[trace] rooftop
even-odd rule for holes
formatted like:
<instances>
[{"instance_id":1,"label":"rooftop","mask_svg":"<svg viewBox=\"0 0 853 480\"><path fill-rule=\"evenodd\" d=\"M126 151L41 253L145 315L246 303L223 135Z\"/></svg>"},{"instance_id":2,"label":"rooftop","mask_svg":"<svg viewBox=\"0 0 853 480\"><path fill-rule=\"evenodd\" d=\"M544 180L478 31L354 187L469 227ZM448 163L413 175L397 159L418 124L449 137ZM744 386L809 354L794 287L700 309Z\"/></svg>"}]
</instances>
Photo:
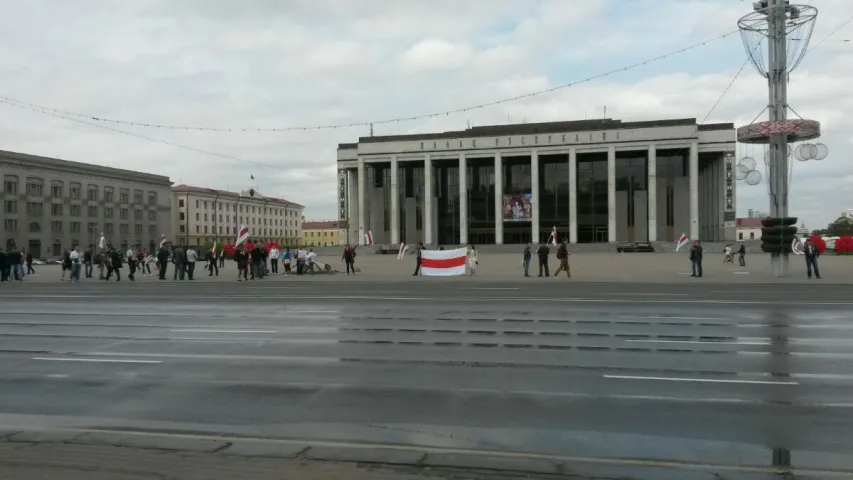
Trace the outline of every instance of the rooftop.
<instances>
[{"instance_id":1,"label":"rooftop","mask_svg":"<svg viewBox=\"0 0 853 480\"><path fill-rule=\"evenodd\" d=\"M308 230L331 230L343 228L340 221L310 221L308 222L303 222L302 227L303 231Z\"/></svg>"},{"instance_id":2,"label":"rooftop","mask_svg":"<svg viewBox=\"0 0 853 480\"><path fill-rule=\"evenodd\" d=\"M225 198L242 199L249 198L254 200L265 201L271 203L302 208L305 206L281 198L260 196L248 197L238 192L234 192L209 188L193 186L183 184L172 187L172 192L183 193L191 193L202 194L217 197Z\"/></svg>"},{"instance_id":3,"label":"rooftop","mask_svg":"<svg viewBox=\"0 0 853 480\"><path fill-rule=\"evenodd\" d=\"M106 176L123 179L128 179L164 185L172 185L170 177L142 172L105 166L87 163L21 153L0 150L0 161L23 164L48 169L68 170L72 172Z\"/></svg>"},{"instance_id":4,"label":"rooftop","mask_svg":"<svg viewBox=\"0 0 853 480\"><path fill-rule=\"evenodd\" d=\"M603 130L690 126L697 126L699 131L727 130L736 128L733 123L698 124L695 118L626 122L608 118L602 119L552 122L497 125L474 127L464 130L435 133L360 137L358 143L342 143L338 144L338 149L356 149L359 143L375 143L380 142L464 138L506 135L539 134Z\"/></svg>"},{"instance_id":5,"label":"rooftop","mask_svg":"<svg viewBox=\"0 0 853 480\"><path fill-rule=\"evenodd\" d=\"M736 228L762 228L762 223L761 225L762 218L736 218Z\"/></svg>"}]
</instances>

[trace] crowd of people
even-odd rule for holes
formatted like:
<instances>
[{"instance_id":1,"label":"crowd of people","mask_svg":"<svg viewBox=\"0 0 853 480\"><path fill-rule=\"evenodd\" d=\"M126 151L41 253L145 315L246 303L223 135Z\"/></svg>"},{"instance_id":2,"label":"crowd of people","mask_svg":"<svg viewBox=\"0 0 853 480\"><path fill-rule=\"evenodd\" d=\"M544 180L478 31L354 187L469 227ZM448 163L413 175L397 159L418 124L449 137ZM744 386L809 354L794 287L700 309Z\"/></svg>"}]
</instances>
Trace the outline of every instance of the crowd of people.
<instances>
[{"instance_id":1,"label":"crowd of people","mask_svg":"<svg viewBox=\"0 0 853 480\"><path fill-rule=\"evenodd\" d=\"M166 281L170 263L173 280L194 280L199 270L206 272L208 276L219 276L219 270L225 268L227 256L223 250L206 250L203 254L199 248L175 246L165 243L153 253L131 247L124 252L109 245L95 252L90 249L83 250L78 246L64 252L60 260L61 272L60 280L79 283L82 277L91 280L97 267L99 280L108 281L115 277L115 281L121 281L123 267L127 267L126 278L132 282L140 271L143 276L155 275ZM239 245L230 257L236 264L237 281L259 280L268 275L313 275L318 267L317 257L313 249L281 249L274 247L268 249L261 245L251 245L251 249ZM24 266L28 267L26 275L35 274L32 255L14 248L5 252L0 249L0 281L24 281Z\"/></svg>"}]
</instances>

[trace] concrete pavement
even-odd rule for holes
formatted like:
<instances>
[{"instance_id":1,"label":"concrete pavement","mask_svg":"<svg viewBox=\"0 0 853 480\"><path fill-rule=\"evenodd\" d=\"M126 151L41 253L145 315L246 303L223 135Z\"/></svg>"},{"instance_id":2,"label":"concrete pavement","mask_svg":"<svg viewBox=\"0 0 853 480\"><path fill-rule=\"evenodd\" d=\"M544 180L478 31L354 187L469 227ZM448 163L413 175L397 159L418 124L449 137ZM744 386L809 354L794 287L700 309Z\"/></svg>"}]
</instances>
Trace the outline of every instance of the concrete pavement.
<instances>
[{"instance_id":1,"label":"concrete pavement","mask_svg":"<svg viewBox=\"0 0 853 480\"><path fill-rule=\"evenodd\" d=\"M613 468L625 459L670 462L745 475L772 467L773 449L789 450L795 468L825 471L853 471L848 447L853 443L853 388L849 289L843 286L749 285L564 284L559 281L471 283L404 281L351 282L344 281L260 282L246 284L153 282L69 285L58 283L12 284L0 289L0 429L29 431L34 428L90 430L130 430L140 432L190 432L194 435L294 439L309 447L314 442L355 442L361 445L440 449L448 455L466 451L547 456L568 468ZM496 466L509 457L489 458Z\"/></svg>"},{"instance_id":2,"label":"concrete pavement","mask_svg":"<svg viewBox=\"0 0 853 480\"><path fill-rule=\"evenodd\" d=\"M572 283L597 282L634 282L718 284L722 283L745 284L761 283L810 285L816 282L853 285L853 256L824 255L819 260L823 280L807 280L804 262L801 257L791 257L791 268L789 277L778 279L772 275L769 256L762 254L747 255L747 267L722 263L722 254L706 253L703 278L690 278L691 266L686 254L636 253L603 253L583 252L571 254ZM550 278L538 278L538 266L534 262L529 272L534 276L526 279L522 274L520 246L517 254L499 253L480 253L477 277L464 277L467 282L515 281L532 283L554 280ZM415 266L414 257L398 260L395 255L382 255L369 254L356 257L356 265L361 271L349 280L360 282L376 280L410 280ZM234 282L237 276L234 262L228 261L218 277L211 277L199 267L196 282ZM56 265L36 266L38 275L26 278L32 282L53 282L59 280L60 270ZM322 256L318 259L340 270L346 271L338 256ZM315 275L312 281L327 281L331 278L347 277L344 273L332 275ZM293 282L307 277L284 277L275 276L265 279ZM157 277L137 275L137 282L155 281ZM443 278L426 278L422 281L461 281L458 277L453 279ZM552 254L549 267L552 273L558 265ZM170 264L167 281L173 278ZM121 275L126 275L128 269L124 268Z\"/></svg>"}]
</instances>

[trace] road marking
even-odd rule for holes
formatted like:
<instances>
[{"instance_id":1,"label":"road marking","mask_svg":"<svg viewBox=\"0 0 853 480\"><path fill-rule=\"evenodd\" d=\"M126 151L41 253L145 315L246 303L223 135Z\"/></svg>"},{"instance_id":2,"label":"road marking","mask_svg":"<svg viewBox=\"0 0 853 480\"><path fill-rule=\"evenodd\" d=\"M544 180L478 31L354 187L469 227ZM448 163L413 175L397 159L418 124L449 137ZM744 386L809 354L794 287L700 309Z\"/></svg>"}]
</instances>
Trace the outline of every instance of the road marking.
<instances>
[{"instance_id":1,"label":"road marking","mask_svg":"<svg viewBox=\"0 0 853 480\"><path fill-rule=\"evenodd\" d=\"M648 319L671 320L692 320L696 321L715 320L731 320L730 318L714 317L701 317L679 316L639 316L621 315L617 318L626 319ZM721 325L727 325L726 323Z\"/></svg>"},{"instance_id":2,"label":"road marking","mask_svg":"<svg viewBox=\"0 0 853 480\"><path fill-rule=\"evenodd\" d=\"M163 361L147 360L138 360L116 359L98 359L76 358L66 358L58 357L60 358L44 357L33 357L32 360L45 361L59 361L82 362L114 363L129 363L152 364L159 364Z\"/></svg>"},{"instance_id":3,"label":"road marking","mask_svg":"<svg viewBox=\"0 0 853 480\"><path fill-rule=\"evenodd\" d=\"M689 294L671 293L626 293L608 292L602 294L609 295L616 295L637 296L686 296Z\"/></svg>"},{"instance_id":4,"label":"road marking","mask_svg":"<svg viewBox=\"0 0 853 480\"><path fill-rule=\"evenodd\" d=\"M278 333L278 330L226 330L204 329L171 329L170 332L193 333Z\"/></svg>"},{"instance_id":5,"label":"road marking","mask_svg":"<svg viewBox=\"0 0 853 480\"><path fill-rule=\"evenodd\" d=\"M69 378L69 375L65 374L49 374L45 376L49 378L53 378L60 379Z\"/></svg>"},{"instance_id":6,"label":"road marking","mask_svg":"<svg viewBox=\"0 0 853 480\"><path fill-rule=\"evenodd\" d=\"M751 342L747 341L743 342L739 341L732 342L712 341L682 340L666 340L644 339L627 339L626 342L645 343L658 343L681 344L696 344L719 345L731 345L764 346L768 346L772 344L769 341L765 342Z\"/></svg>"},{"instance_id":7,"label":"road marking","mask_svg":"<svg viewBox=\"0 0 853 480\"><path fill-rule=\"evenodd\" d=\"M690 272L679 272L678 275L685 276L692 276L692 273Z\"/></svg>"},{"instance_id":8,"label":"road marking","mask_svg":"<svg viewBox=\"0 0 853 480\"><path fill-rule=\"evenodd\" d=\"M736 271L738 272L733 272L734 275L749 275L749 272L741 271Z\"/></svg>"},{"instance_id":9,"label":"road marking","mask_svg":"<svg viewBox=\"0 0 853 480\"><path fill-rule=\"evenodd\" d=\"M705 383L719 383L742 384L784 385L799 385L799 382L787 381L780 381L746 380L722 379L683 378L677 377L663 377L641 376L615 375L608 375L604 374L602 378L612 379L635 380L660 381L686 382Z\"/></svg>"},{"instance_id":10,"label":"road marking","mask_svg":"<svg viewBox=\"0 0 853 480\"><path fill-rule=\"evenodd\" d=\"M515 287L470 287L466 288L462 288L465 290L518 290L521 288Z\"/></svg>"}]
</instances>

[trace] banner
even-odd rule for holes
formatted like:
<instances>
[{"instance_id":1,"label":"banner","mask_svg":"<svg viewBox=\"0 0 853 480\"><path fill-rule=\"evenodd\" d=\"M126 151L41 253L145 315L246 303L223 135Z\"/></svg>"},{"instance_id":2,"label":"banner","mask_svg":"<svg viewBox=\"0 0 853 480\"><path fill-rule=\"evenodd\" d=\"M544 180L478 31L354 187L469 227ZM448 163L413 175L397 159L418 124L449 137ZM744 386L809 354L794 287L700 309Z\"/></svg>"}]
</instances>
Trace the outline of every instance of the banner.
<instances>
[{"instance_id":1,"label":"banner","mask_svg":"<svg viewBox=\"0 0 853 480\"><path fill-rule=\"evenodd\" d=\"M422 275L427 276L451 276L464 275L465 271L467 256L467 248L460 248L451 250L422 250L421 271Z\"/></svg>"},{"instance_id":2,"label":"banner","mask_svg":"<svg viewBox=\"0 0 853 480\"><path fill-rule=\"evenodd\" d=\"M503 221L532 221L532 194L512 194L503 196Z\"/></svg>"}]
</instances>

